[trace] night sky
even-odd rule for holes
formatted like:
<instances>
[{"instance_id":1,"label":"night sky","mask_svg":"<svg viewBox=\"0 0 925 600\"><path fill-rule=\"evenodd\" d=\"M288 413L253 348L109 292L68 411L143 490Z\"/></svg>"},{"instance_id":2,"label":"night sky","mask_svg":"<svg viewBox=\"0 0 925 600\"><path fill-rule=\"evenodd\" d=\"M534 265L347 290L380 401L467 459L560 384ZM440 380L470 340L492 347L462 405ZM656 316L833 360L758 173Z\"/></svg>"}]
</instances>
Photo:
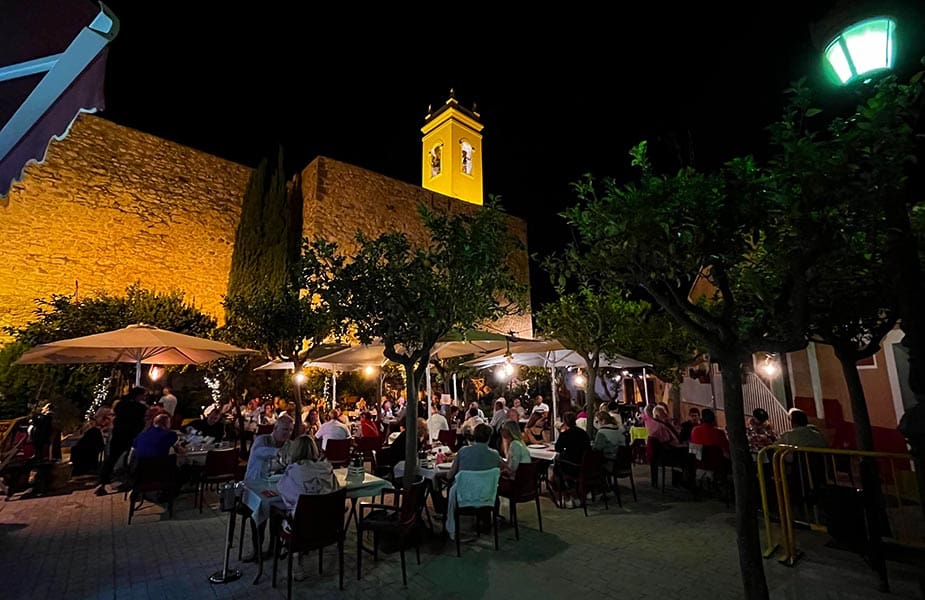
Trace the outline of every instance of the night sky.
<instances>
[{"instance_id":1,"label":"night sky","mask_svg":"<svg viewBox=\"0 0 925 600\"><path fill-rule=\"evenodd\" d=\"M261 2L239 9L240 4L209 2L107 1L122 25L109 53L105 118L253 167L282 143L290 173L320 154L420 185L420 129L429 104L440 105L453 87L463 106L476 102L483 121L484 192L499 195L507 211L527 220L530 252L544 255L562 246L569 236L559 212L575 201L569 185L585 173L629 178L627 149L644 138L661 148L662 169L671 172L678 167L675 156L706 169L739 154L763 152L766 126L781 113L784 87L801 75L824 87L818 55L810 38L809 23L822 14L821 9L795 11L782 2L741 3L721 10L718 3L645 2L645 8L628 9L614 2L595 9L561 8L555 14L538 10L497 18L476 4L457 3L428 14L426 9L368 10L352 3L345 10L290 7L291 2ZM546 277L533 268L534 302L550 297Z\"/></svg>"}]
</instances>

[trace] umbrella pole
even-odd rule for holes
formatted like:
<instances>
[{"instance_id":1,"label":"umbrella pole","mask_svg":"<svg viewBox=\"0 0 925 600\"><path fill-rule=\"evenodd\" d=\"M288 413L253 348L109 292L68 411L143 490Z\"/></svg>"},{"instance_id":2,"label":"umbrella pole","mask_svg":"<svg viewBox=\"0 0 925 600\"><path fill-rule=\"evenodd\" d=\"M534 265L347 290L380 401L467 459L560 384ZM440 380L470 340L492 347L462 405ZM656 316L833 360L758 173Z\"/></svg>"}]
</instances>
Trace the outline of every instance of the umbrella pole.
<instances>
[{"instance_id":1,"label":"umbrella pole","mask_svg":"<svg viewBox=\"0 0 925 600\"><path fill-rule=\"evenodd\" d=\"M644 366L642 369L642 385L644 393L645 405L649 405L648 387L646 380L646 370Z\"/></svg>"},{"instance_id":2,"label":"umbrella pole","mask_svg":"<svg viewBox=\"0 0 925 600\"><path fill-rule=\"evenodd\" d=\"M457 374L454 372L452 376L453 384L453 398L454 404L458 404L457 383Z\"/></svg>"},{"instance_id":3,"label":"umbrella pole","mask_svg":"<svg viewBox=\"0 0 925 600\"><path fill-rule=\"evenodd\" d=\"M140 358L136 360L136 364L135 385L136 387L140 387L141 383L140 384L141 378L141 360Z\"/></svg>"},{"instance_id":4,"label":"umbrella pole","mask_svg":"<svg viewBox=\"0 0 925 600\"><path fill-rule=\"evenodd\" d=\"M336 408L337 386L337 378L336 371L332 371L332 408Z\"/></svg>"},{"instance_id":5,"label":"umbrella pole","mask_svg":"<svg viewBox=\"0 0 925 600\"><path fill-rule=\"evenodd\" d=\"M556 386L556 370L555 366L551 366L550 369L551 378L552 414L552 421L551 425L553 442L558 438L558 427L556 426L557 410L557 403L558 405Z\"/></svg>"},{"instance_id":6,"label":"umbrella pole","mask_svg":"<svg viewBox=\"0 0 925 600\"><path fill-rule=\"evenodd\" d=\"M433 409L432 400L431 377L430 369L431 367L430 363L428 362L425 373L426 373L426 378L427 400L426 402L428 419L432 415Z\"/></svg>"}]
</instances>

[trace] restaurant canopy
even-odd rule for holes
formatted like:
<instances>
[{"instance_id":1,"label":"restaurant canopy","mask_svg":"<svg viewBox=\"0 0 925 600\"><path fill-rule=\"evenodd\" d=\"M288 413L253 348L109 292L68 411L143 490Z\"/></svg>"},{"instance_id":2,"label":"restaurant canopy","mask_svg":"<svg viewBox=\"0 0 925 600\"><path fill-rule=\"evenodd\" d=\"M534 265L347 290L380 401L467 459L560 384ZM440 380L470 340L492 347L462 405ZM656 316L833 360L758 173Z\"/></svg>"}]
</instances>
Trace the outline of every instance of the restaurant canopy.
<instances>
[{"instance_id":1,"label":"restaurant canopy","mask_svg":"<svg viewBox=\"0 0 925 600\"><path fill-rule=\"evenodd\" d=\"M0 42L0 198L5 197L14 181L22 177L22 172L29 161L43 161L49 143L53 137L63 137L79 112L95 112L104 108L103 86L106 67L106 48L118 32L119 22L104 4L84 0L29 0L3 3Z\"/></svg>"}]
</instances>

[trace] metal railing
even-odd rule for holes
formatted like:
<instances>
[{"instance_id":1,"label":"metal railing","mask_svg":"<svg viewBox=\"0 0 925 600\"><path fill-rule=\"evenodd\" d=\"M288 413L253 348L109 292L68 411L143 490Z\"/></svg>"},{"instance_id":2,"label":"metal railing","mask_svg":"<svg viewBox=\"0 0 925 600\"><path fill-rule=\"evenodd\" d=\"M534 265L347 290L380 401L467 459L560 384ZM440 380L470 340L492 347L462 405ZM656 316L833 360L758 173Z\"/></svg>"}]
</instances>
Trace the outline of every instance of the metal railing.
<instances>
[{"instance_id":1,"label":"metal railing","mask_svg":"<svg viewBox=\"0 0 925 600\"><path fill-rule=\"evenodd\" d=\"M765 558L770 558L779 548L783 551L779 562L793 567L801 555L796 544L795 530L797 526L815 531L829 532L825 508L820 509L819 499L822 492L833 489L858 495L864 493L861 472L861 459L873 459L878 467L885 520L881 537L885 541L912 547L925 548L925 523L922 518L922 496L911 468L911 458L909 454L792 446L786 445L773 445L763 448L757 455L759 485L766 536ZM771 519L775 507L780 524L776 541ZM858 530L864 532L865 515L861 514L856 523ZM770 489L772 487L776 506L772 508ZM835 510L848 511L850 507L839 505Z\"/></svg>"},{"instance_id":2,"label":"metal railing","mask_svg":"<svg viewBox=\"0 0 925 600\"><path fill-rule=\"evenodd\" d=\"M775 433L780 434L791 429L790 418L787 410L764 382L753 373L747 373L746 383L742 386L745 415L751 415L755 408L762 408L768 413L770 422Z\"/></svg>"}]
</instances>

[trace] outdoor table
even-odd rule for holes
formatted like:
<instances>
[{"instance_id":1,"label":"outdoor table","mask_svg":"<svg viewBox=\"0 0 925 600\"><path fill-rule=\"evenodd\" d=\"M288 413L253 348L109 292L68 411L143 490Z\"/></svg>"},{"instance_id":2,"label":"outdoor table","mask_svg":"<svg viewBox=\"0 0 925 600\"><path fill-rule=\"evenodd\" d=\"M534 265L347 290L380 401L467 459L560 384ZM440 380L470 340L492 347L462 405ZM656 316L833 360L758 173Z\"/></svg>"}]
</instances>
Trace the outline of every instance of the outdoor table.
<instances>
[{"instance_id":1,"label":"outdoor table","mask_svg":"<svg viewBox=\"0 0 925 600\"><path fill-rule=\"evenodd\" d=\"M246 480L240 501L252 511L250 516L258 566L258 571L253 584L259 583L263 570L262 553L258 541L257 526L266 521L274 514L281 517L286 515L287 509L277 490L277 485L283 474L276 474L267 479ZM356 514L356 504L360 498L377 496L385 489L392 489L393 485L388 481L365 472L364 481L347 481L347 468L334 469L334 474L340 488L346 489L346 497L351 500L351 509L347 519L347 524ZM275 544L275 540L271 540L271 549Z\"/></svg>"},{"instance_id":2,"label":"outdoor table","mask_svg":"<svg viewBox=\"0 0 925 600\"><path fill-rule=\"evenodd\" d=\"M556 457L557 454L553 444L544 444L542 448L534 448L532 444L528 446L528 451L532 458L545 461L553 461Z\"/></svg>"}]
</instances>

